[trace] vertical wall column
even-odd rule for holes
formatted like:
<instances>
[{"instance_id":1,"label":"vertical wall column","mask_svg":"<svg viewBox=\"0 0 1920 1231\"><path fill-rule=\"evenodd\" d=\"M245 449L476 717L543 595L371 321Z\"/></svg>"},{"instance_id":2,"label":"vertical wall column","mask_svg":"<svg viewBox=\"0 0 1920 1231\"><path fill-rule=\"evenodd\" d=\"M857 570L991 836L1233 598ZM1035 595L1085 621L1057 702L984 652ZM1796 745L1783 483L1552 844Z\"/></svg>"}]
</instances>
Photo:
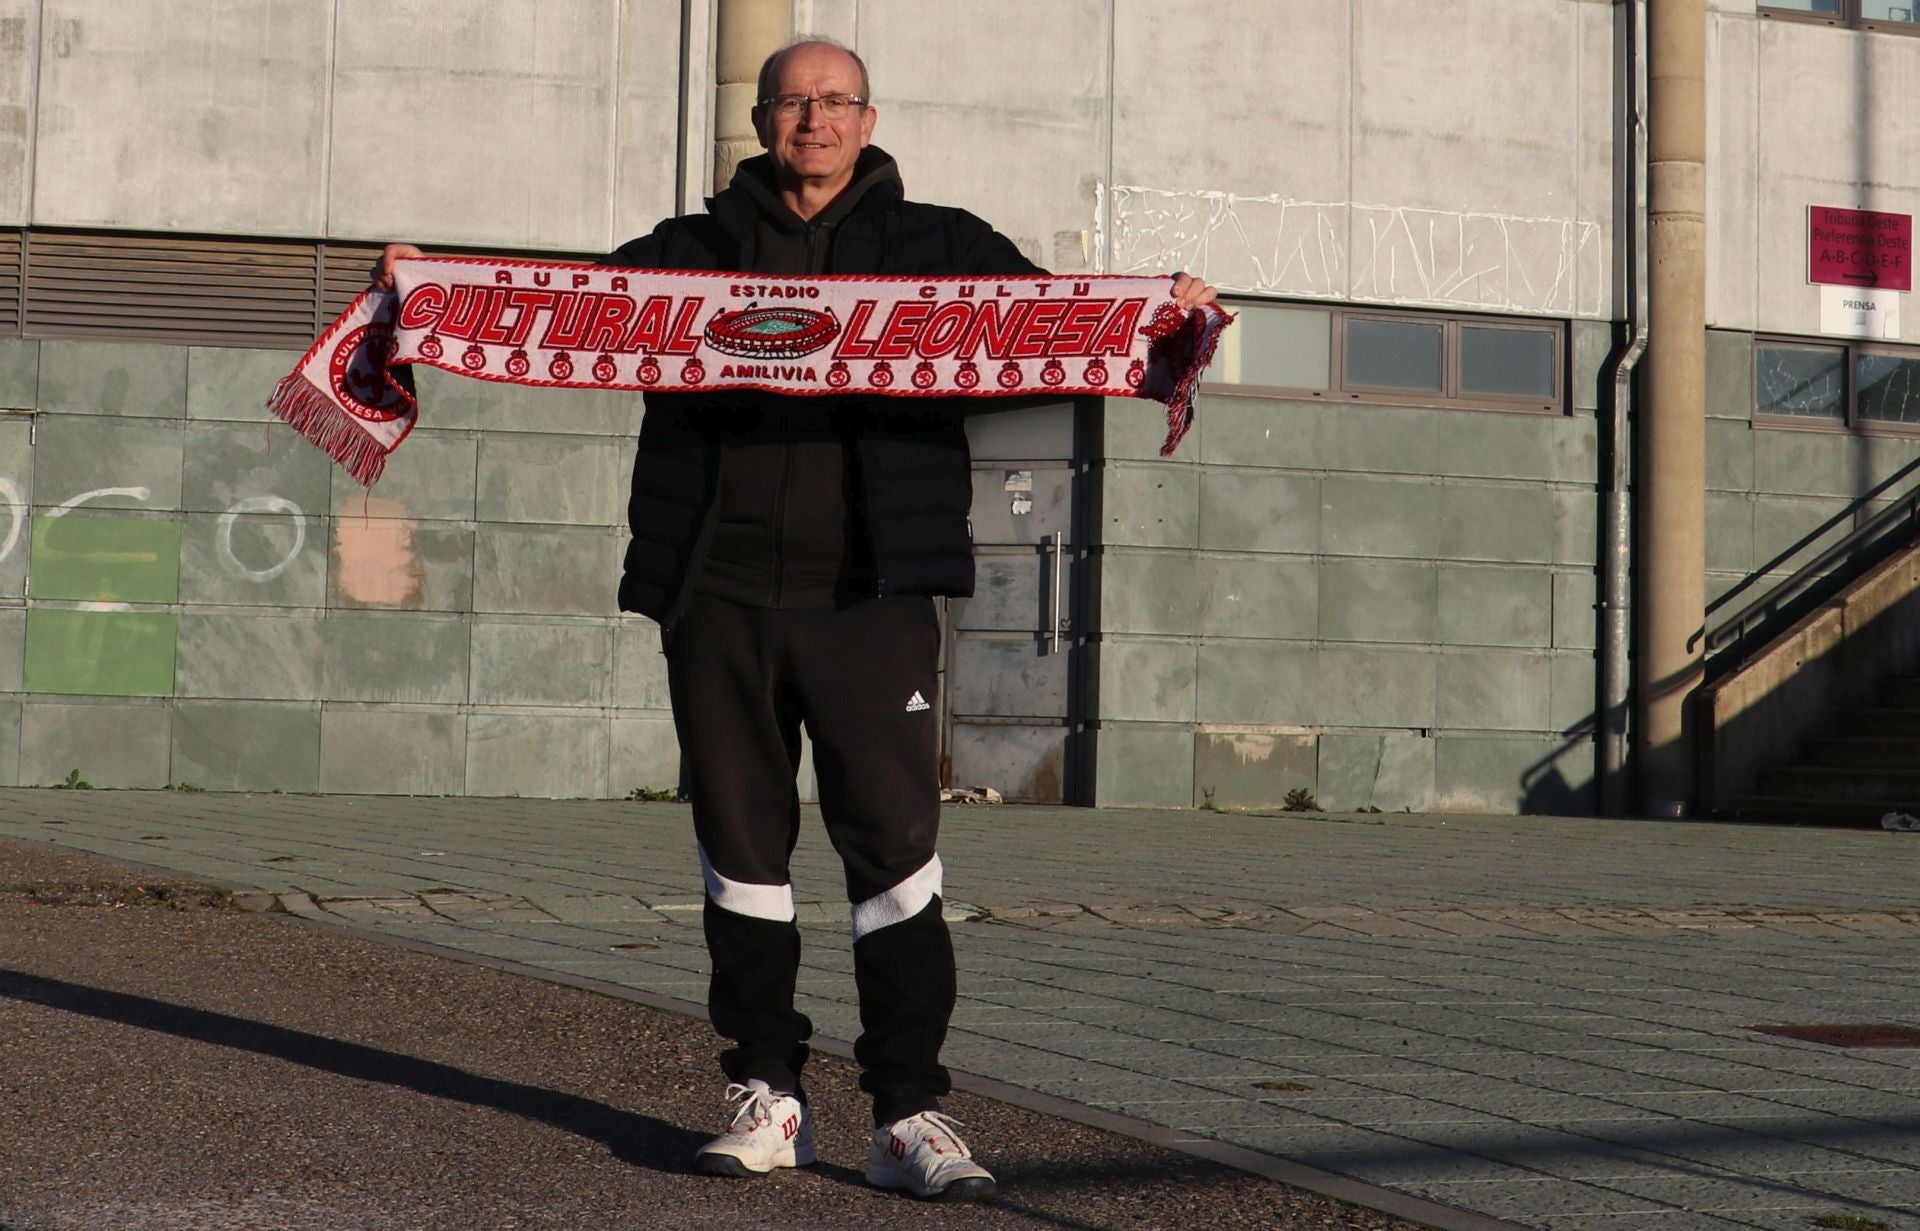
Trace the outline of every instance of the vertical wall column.
<instances>
[{"instance_id":1,"label":"vertical wall column","mask_svg":"<svg viewBox=\"0 0 1920 1231\"><path fill-rule=\"evenodd\" d=\"M1702 679L1705 596L1705 301L1706 0L1649 0L1648 254L1650 343L1645 364L1645 398L1638 428L1638 503L1639 579L1637 658L1641 799L1649 815L1683 816L1695 797L1691 701Z\"/></svg>"},{"instance_id":2,"label":"vertical wall column","mask_svg":"<svg viewBox=\"0 0 1920 1231\"><path fill-rule=\"evenodd\" d=\"M717 0L715 50L714 191L727 186L738 163L758 152L759 147L750 115L757 95L757 76L764 59L785 44L791 35L790 0Z\"/></svg>"}]
</instances>

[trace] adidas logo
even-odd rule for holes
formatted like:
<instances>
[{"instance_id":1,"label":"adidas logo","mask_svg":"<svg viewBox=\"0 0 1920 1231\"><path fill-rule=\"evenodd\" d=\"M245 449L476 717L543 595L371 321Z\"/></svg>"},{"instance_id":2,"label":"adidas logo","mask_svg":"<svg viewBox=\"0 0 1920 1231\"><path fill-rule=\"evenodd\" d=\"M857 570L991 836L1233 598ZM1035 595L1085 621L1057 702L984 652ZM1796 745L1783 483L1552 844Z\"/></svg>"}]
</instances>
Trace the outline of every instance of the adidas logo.
<instances>
[{"instance_id":1,"label":"adidas logo","mask_svg":"<svg viewBox=\"0 0 1920 1231\"><path fill-rule=\"evenodd\" d=\"M919 690L915 690L905 707L905 712L918 712L930 709L930 705Z\"/></svg>"}]
</instances>

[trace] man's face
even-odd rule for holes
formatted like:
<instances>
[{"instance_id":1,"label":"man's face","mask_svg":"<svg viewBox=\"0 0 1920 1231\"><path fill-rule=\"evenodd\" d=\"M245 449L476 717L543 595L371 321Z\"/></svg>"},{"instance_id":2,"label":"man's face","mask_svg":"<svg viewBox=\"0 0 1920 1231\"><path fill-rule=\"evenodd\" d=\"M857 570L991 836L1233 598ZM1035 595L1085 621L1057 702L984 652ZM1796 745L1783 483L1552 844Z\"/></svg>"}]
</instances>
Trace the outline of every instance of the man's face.
<instances>
[{"instance_id":1,"label":"man's face","mask_svg":"<svg viewBox=\"0 0 1920 1231\"><path fill-rule=\"evenodd\" d=\"M876 117L872 107L850 109L838 119L829 119L819 106L808 106L797 116L783 117L764 107L756 113L758 135L782 181L798 180L837 190L850 181L859 152L868 145ZM772 95L799 95L815 98L831 94L858 96L862 93L858 66L839 48L808 43L790 50L780 61Z\"/></svg>"}]
</instances>

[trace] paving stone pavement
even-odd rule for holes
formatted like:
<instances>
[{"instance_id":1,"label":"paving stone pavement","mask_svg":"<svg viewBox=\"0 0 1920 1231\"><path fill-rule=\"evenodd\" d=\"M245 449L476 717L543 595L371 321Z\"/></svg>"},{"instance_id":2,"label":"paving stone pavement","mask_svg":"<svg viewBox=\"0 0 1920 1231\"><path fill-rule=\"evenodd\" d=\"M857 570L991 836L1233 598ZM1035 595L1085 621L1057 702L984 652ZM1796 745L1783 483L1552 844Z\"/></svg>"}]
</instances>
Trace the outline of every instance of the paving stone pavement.
<instances>
[{"instance_id":1,"label":"paving stone pavement","mask_svg":"<svg viewBox=\"0 0 1920 1231\"><path fill-rule=\"evenodd\" d=\"M1514 817L1246 815L1007 807L950 807L942 840L963 997L945 1058L969 1072L1540 1229L1808 1228L1821 1216L1856 1215L1895 1228L1920 1228L1920 1050L1842 1049L1754 1032L1755 1024L1920 1023L1920 835L1856 830ZM686 808L674 804L0 790L0 835L59 844L272 896L286 909L468 953L696 1002L705 995L699 884ZM840 874L819 826L806 825L793 870L805 945L802 1002L821 1032L847 1040L858 1032Z\"/></svg>"}]
</instances>

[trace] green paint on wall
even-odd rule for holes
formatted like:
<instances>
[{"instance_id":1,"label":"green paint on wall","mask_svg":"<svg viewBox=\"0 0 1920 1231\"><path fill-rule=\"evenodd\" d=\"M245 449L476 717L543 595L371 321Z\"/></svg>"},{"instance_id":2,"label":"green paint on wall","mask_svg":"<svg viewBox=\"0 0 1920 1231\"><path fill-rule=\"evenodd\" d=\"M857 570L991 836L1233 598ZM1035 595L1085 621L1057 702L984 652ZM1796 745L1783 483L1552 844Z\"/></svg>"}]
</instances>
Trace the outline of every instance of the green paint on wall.
<instances>
[{"instance_id":1,"label":"green paint on wall","mask_svg":"<svg viewBox=\"0 0 1920 1231\"><path fill-rule=\"evenodd\" d=\"M136 696L167 696L173 693L178 617L173 613L96 611L32 608L27 614L24 686L31 693Z\"/></svg>"},{"instance_id":2,"label":"green paint on wall","mask_svg":"<svg viewBox=\"0 0 1920 1231\"><path fill-rule=\"evenodd\" d=\"M178 601L181 527L178 521L69 514L61 517L38 516L33 519L28 589L34 599L138 603L172 603Z\"/></svg>"}]
</instances>

